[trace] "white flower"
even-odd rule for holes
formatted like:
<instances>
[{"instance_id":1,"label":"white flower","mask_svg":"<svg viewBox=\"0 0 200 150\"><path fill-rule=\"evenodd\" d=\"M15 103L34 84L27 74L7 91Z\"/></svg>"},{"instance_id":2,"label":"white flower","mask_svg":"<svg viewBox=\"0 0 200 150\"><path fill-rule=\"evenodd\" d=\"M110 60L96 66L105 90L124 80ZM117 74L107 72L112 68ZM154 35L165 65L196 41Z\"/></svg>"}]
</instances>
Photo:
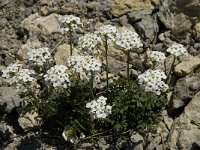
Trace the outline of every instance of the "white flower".
<instances>
[{"instance_id":1,"label":"white flower","mask_svg":"<svg viewBox=\"0 0 200 150\"><path fill-rule=\"evenodd\" d=\"M15 77L15 75L19 70L22 65L23 64L9 64L6 68L2 70L2 74L3 72L2 77L3 77L7 79L11 79L14 75Z\"/></svg>"},{"instance_id":2,"label":"white flower","mask_svg":"<svg viewBox=\"0 0 200 150\"><path fill-rule=\"evenodd\" d=\"M44 65L52 59L51 54L49 51L50 50L46 47L42 47L44 48L32 49L27 53L28 57L28 58L30 65L35 65L42 66Z\"/></svg>"},{"instance_id":3,"label":"white flower","mask_svg":"<svg viewBox=\"0 0 200 150\"><path fill-rule=\"evenodd\" d=\"M27 69L23 69L21 70L17 73L16 74L12 79L12 83L17 86L15 87L18 88L22 88L26 87L25 88L29 87L33 87L36 83L37 80L33 77L31 76L35 75L35 71Z\"/></svg>"},{"instance_id":4,"label":"white flower","mask_svg":"<svg viewBox=\"0 0 200 150\"><path fill-rule=\"evenodd\" d=\"M113 42L115 39L115 38L117 31L116 27L111 25L105 25L101 27L96 30L95 33L101 37L102 41L105 41L107 39L108 44Z\"/></svg>"},{"instance_id":5,"label":"white flower","mask_svg":"<svg viewBox=\"0 0 200 150\"><path fill-rule=\"evenodd\" d=\"M86 104L86 108L90 108L90 113L94 120L95 119L101 118L105 118L110 114L111 114L112 107L111 106L106 104L106 102L107 98L102 96L101 96L96 100L91 100L93 101L89 102Z\"/></svg>"},{"instance_id":6,"label":"white flower","mask_svg":"<svg viewBox=\"0 0 200 150\"><path fill-rule=\"evenodd\" d=\"M124 49L125 50L130 50L137 49L143 46L142 42L139 37L137 33L136 32L132 32L128 31L127 32L121 33L117 33L116 38L116 45Z\"/></svg>"},{"instance_id":7,"label":"white flower","mask_svg":"<svg viewBox=\"0 0 200 150\"><path fill-rule=\"evenodd\" d=\"M93 34L86 34L83 36L79 38L78 45L80 50L83 50L84 53L86 51L90 54L97 54L101 52L97 49L97 46L100 42L101 44L101 38L97 36L98 35L91 33Z\"/></svg>"},{"instance_id":8,"label":"white flower","mask_svg":"<svg viewBox=\"0 0 200 150\"><path fill-rule=\"evenodd\" d=\"M67 31L65 32L69 31L69 28L73 29L72 30L72 31L78 28L78 26L82 26L82 24L79 17L78 17L71 15L65 15L65 17L64 15L62 19L62 23L64 26L64 31Z\"/></svg>"},{"instance_id":9,"label":"white flower","mask_svg":"<svg viewBox=\"0 0 200 150\"><path fill-rule=\"evenodd\" d=\"M174 43L173 43L171 47L169 47L166 51L176 56L177 57L183 55L188 56L188 52L184 47L182 44Z\"/></svg>"},{"instance_id":10,"label":"white flower","mask_svg":"<svg viewBox=\"0 0 200 150\"><path fill-rule=\"evenodd\" d=\"M166 92L168 90L169 86L163 81L161 81L167 78L167 77L163 71L159 70L154 70L150 69L148 70L142 74L138 76L139 82L139 84L143 86L144 87L146 92L152 92L158 94L156 95L160 95L162 91L163 92Z\"/></svg>"},{"instance_id":11,"label":"white flower","mask_svg":"<svg viewBox=\"0 0 200 150\"><path fill-rule=\"evenodd\" d=\"M51 84L52 84L54 88L68 88L69 85L70 87L70 82L69 77L67 73L68 68L66 66L62 65L55 65L55 66L50 68L47 72L48 73L44 75L45 81L46 81Z\"/></svg>"},{"instance_id":12,"label":"white flower","mask_svg":"<svg viewBox=\"0 0 200 150\"><path fill-rule=\"evenodd\" d=\"M164 62L165 58L166 60L165 53L157 51L151 51L149 55L149 57L152 61L159 62Z\"/></svg>"}]
</instances>

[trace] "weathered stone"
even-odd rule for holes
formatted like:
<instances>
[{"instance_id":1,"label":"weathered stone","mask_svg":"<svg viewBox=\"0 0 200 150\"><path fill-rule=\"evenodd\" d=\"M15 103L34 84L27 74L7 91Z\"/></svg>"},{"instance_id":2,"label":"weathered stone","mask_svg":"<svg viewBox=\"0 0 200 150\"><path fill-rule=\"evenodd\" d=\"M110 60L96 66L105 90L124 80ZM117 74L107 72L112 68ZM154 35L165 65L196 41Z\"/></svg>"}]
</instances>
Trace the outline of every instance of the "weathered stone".
<instances>
[{"instance_id":1,"label":"weathered stone","mask_svg":"<svg viewBox=\"0 0 200 150\"><path fill-rule=\"evenodd\" d=\"M145 17L139 22L134 25L136 26L134 26L137 32L140 33L140 36L146 43L145 42L146 46L148 46L148 44L154 40L157 32L159 29L156 19L155 19L151 16L147 16Z\"/></svg>"},{"instance_id":2,"label":"weathered stone","mask_svg":"<svg viewBox=\"0 0 200 150\"><path fill-rule=\"evenodd\" d=\"M194 27L196 38L199 42L200 40L200 23L197 23Z\"/></svg>"},{"instance_id":3,"label":"weathered stone","mask_svg":"<svg viewBox=\"0 0 200 150\"><path fill-rule=\"evenodd\" d=\"M133 146L133 150L143 150L144 138L138 133L133 133L130 138Z\"/></svg>"},{"instance_id":4,"label":"weathered stone","mask_svg":"<svg viewBox=\"0 0 200 150\"><path fill-rule=\"evenodd\" d=\"M165 26L167 28L173 30L173 32L179 33L182 32L190 30L192 25L191 21L187 18L187 16L182 13L175 15L176 16L172 15L166 16L167 15L161 12L160 13L159 11L158 16L161 21Z\"/></svg>"},{"instance_id":5,"label":"weathered stone","mask_svg":"<svg viewBox=\"0 0 200 150\"><path fill-rule=\"evenodd\" d=\"M147 147L146 150L153 150L159 145L161 141L161 137L157 136L158 137L155 137Z\"/></svg>"},{"instance_id":6,"label":"weathered stone","mask_svg":"<svg viewBox=\"0 0 200 150\"><path fill-rule=\"evenodd\" d=\"M41 16L37 13L30 15L29 17L23 20L20 26L23 28L27 29L30 33L32 35L37 35L41 33L48 35L54 33L60 33L62 32L60 28L59 21L59 19L60 21L62 16L60 15L54 14L54 13L48 16L43 17Z\"/></svg>"},{"instance_id":7,"label":"weathered stone","mask_svg":"<svg viewBox=\"0 0 200 150\"><path fill-rule=\"evenodd\" d=\"M154 7L151 2L152 1L146 1L136 0L132 1L120 0L114 0L111 6L111 13L116 17L118 17L123 15L129 12L137 10L147 9L151 8L153 9Z\"/></svg>"},{"instance_id":8,"label":"weathered stone","mask_svg":"<svg viewBox=\"0 0 200 150\"><path fill-rule=\"evenodd\" d=\"M66 64L67 57L71 56L70 55L70 45L68 44L62 44L64 45L59 45L54 56L54 61L55 59L56 64L61 65L62 63L62 65ZM78 51L78 50L74 48L72 53L74 54L72 55L77 55Z\"/></svg>"},{"instance_id":9,"label":"weathered stone","mask_svg":"<svg viewBox=\"0 0 200 150\"><path fill-rule=\"evenodd\" d=\"M5 27L7 23L8 22L6 18L1 18L0 21L0 27Z\"/></svg>"},{"instance_id":10,"label":"weathered stone","mask_svg":"<svg viewBox=\"0 0 200 150\"><path fill-rule=\"evenodd\" d=\"M4 112L5 113L11 113L11 111L15 108L20 106L20 103L22 100L18 94L18 91L13 88L9 87L0 87L0 110Z\"/></svg>"},{"instance_id":11,"label":"weathered stone","mask_svg":"<svg viewBox=\"0 0 200 150\"><path fill-rule=\"evenodd\" d=\"M184 61L183 61L177 65L176 64L174 72L179 76L185 76L189 74L194 72L196 68L197 69L200 65L200 58L198 57L196 57L190 56L188 60Z\"/></svg>"},{"instance_id":12,"label":"weathered stone","mask_svg":"<svg viewBox=\"0 0 200 150\"><path fill-rule=\"evenodd\" d=\"M169 147L179 149L181 150L192 149L194 148L194 145L198 145L200 142L200 132L199 128L200 116L200 111L199 107L200 103L199 99L200 95L200 92L198 92L193 98L190 102L185 108L183 112L177 120L173 126L175 126L174 131L173 129L171 135L168 140L169 146Z\"/></svg>"},{"instance_id":13,"label":"weathered stone","mask_svg":"<svg viewBox=\"0 0 200 150\"><path fill-rule=\"evenodd\" d=\"M128 18L131 23L135 23L135 22L140 20L146 16L148 15L152 15L151 14L153 10L151 9L146 9L144 10L140 10L134 11L130 13L127 14Z\"/></svg>"},{"instance_id":14,"label":"weathered stone","mask_svg":"<svg viewBox=\"0 0 200 150\"><path fill-rule=\"evenodd\" d=\"M22 46L17 53L17 55L18 59L23 60L27 60L28 58L27 54L29 50L36 48L40 48L41 47L41 43L40 42L38 39L32 38L34 39L28 39L26 44L22 45Z\"/></svg>"},{"instance_id":15,"label":"weathered stone","mask_svg":"<svg viewBox=\"0 0 200 150\"><path fill-rule=\"evenodd\" d=\"M22 128L25 132L26 131L40 127L42 123L42 120L39 116L37 112L33 111L29 112L28 112L23 115L21 115L18 119L19 124Z\"/></svg>"}]
</instances>

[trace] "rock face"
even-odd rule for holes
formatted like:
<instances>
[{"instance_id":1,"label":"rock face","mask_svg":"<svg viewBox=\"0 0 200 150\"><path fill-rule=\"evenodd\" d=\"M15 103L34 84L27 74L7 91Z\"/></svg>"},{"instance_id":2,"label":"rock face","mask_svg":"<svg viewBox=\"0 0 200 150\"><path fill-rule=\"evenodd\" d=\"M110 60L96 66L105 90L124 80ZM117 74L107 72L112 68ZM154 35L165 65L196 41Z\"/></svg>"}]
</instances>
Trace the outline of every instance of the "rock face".
<instances>
[{"instance_id":1,"label":"rock face","mask_svg":"<svg viewBox=\"0 0 200 150\"><path fill-rule=\"evenodd\" d=\"M9 87L0 87L0 110L4 112L5 113L11 113L11 111L15 108L20 106L20 102L23 100L19 97L17 90L13 88Z\"/></svg>"},{"instance_id":2,"label":"rock face","mask_svg":"<svg viewBox=\"0 0 200 150\"><path fill-rule=\"evenodd\" d=\"M185 108L184 112L183 113L180 117L176 119L175 123L172 125L171 132L168 138L168 145L170 149L175 149L182 150L199 148L200 142L200 132L199 128L200 118L200 111L199 107L200 105L200 101L199 96L200 98L200 92L198 92L191 101Z\"/></svg>"},{"instance_id":3,"label":"rock face","mask_svg":"<svg viewBox=\"0 0 200 150\"><path fill-rule=\"evenodd\" d=\"M192 57L192 55L189 59L178 64L175 68L174 72L179 76L185 76L191 73L200 66L200 58L198 57Z\"/></svg>"},{"instance_id":4,"label":"rock face","mask_svg":"<svg viewBox=\"0 0 200 150\"><path fill-rule=\"evenodd\" d=\"M130 1L124 0L114 0L111 7L111 13L116 17L122 16L123 15L129 12L137 10L147 9L151 8L152 10L154 7L154 5L152 5L151 1L147 0L149 1L137 0L128 0Z\"/></svg>"}]
</instances>

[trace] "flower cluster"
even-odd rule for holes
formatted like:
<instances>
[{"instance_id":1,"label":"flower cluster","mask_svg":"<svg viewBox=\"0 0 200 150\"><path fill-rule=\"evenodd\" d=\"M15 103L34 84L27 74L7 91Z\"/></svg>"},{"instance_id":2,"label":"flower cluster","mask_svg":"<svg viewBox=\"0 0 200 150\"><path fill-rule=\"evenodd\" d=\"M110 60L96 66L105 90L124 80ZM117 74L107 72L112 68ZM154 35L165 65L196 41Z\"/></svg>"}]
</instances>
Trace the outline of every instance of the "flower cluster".
<instances>
[{"instance_id":1,"label":"flower cluster","mask_svg":"<svg viewBox=\"0 0 200 150\"><path fill-rule=\"evenodd\" d=\"M73 71L75 71L77 73L92 72L90 71L94 72L98 72L102 69L101 68L102 65L100 61L96 59L91 56L72 56L67 59L67 63L69 67L73 67Z\"/></svg>"},{"instance_id":2,"label":"flower cluster","mask_svg":"<svg viewBox=\"0 0 200 150\"><path fill-rule=\"evenodd\" d=\"M91 33L93 34L86 34L83 36L79 38L78 44L81 50L87 51L89 54L98 54L99 52L97 48L97 46L100 42L101 44L101 38L96 35L97 34Z\"/></svg>"},{"instance_id":3,"label":"flower cluster","mask_svg":"<svg viewBox=\"0 0 200 150\"><path fill-rule=\"evenodd\" d=\"M23 64L9 64L3 71L2 69L2 74L3 72L2 77L3 77L7 79L11 79L14 75L15 77L15 75L19 70L22 65Z\"/></svg>"},{"instance_id":4,"label":"flower cluster","mask_svg":"<svg viewBox=\"0 0 200 150\"><path fill-rule=\"evenodd\" d=\"M161 81L167 78L164 72L160 70L154 70L150 69L148 70L144 73L138 76L139 81L140 82L138 83L144 87L146 92L152 92L157 94L155 95L160 95L162 91L163 92L166 92L168 90L169 86L163 81Z\"/></svg>"},{"instance_id":5,"label":"flower cluster","mask_svg":"<svg viewBox=\"0 0 200 150\"><path fill-rule=\"evenodd\" d=\"M32 76L35 75L35 71L33 70L25 69L20 70L17 74L16 72L16 74L12 79L13 84L16 85L16 88L29 88L33 87L36 83L37 80Z\"/></svg>"},{"instance_id":6,"label":"flower cluster","mask_svg":"<svg viewBox=\"0 0 200 150\"><path fill-rule=\"evenodd\" d=\"M71 30L72 31L78 28L78 26L82 26L82 24L79 17L78 17L71 15L67 15L63 16L62 20L62 24L63 24L65 28L64 27L64 31L68 31Z\"/></svg>"},{"instance_id":7,"label":"flower cluster","mask_svg":"<svg viewBox=\"0 0 200 150\"><path fill-rule=\"evenodd\" d=\"M106 105L106 102L107 98L102 96L101 96L96 100L91 100L93 101L89 102L86 104L86 108L90 108L90 114L92 115L93 119L101 118L105 118L110 114L111 114L112 107L110 105Z\"/></svg>"},{"instance_id":8,"label":"flower cluster","mask_svg":"<svg viewBox=\"0 0 200 150\"><path fill-rule=\"evenodd\" d=\"M116 33L117 35L117 30L115 26L109 25L105 25L101 27L96 30L95 33L101 37L103 41L107 40L108 43L112 43L115 39Z\"/></svg>"},{"instance_id":9,"label":"flower cluster","mask_svg":"<svg viewBox=\"0 0 200 150\"><path fill-rule=\"evenodd\" d=\"M46 47L43 48L33 49L32 49L27 53L29 62L30 62L30 65L34 65L41 66L45 65L48 61L52 59L51 54L49 51L50 50Z\"/></svg>"},{"instance_id":10,"label":"flower cluster","mask_svg":"<svg viewBox=\"0 0 200 150\"><path fill-rule=\"evenodd\" d=\"M117 33L116 36L116 45L124 49L125 50L131 50L142 47L143 46L142 42L139 37L137 33L135 32L130 32L128 31L124 33Z\"/></svg>"},{"instance_id":11,"label":"flower cluster","mask_svg":"<svg viewBox=\"0 0 200 150\"><path fill-rule=\"evenodd\" d=\"M70 87L70 82L69 77L67 73L68 68L66 66L62 65L55 65L55 66L50 68L44 76L45 81L46 81L51 84L52 84L54 88L68 88L69 85Z\"/></svg>"},{"instance_id":12,"label":"flower cluster","mask_svg":"<svg viewBox=\"0 0 200 150\"><path fill-rule=\"evenodd\" d=\"M169 47L166 51L176 56L177 57L183 55L187 56L188 55L188 51L186 50L182 44L174 43L173 43L171 47Z\"/></svg>"},{"instance_id":13,"label":"flower cluster","mask_svg":"<svg viewBox=\"0 0 200 150\"><path fill-rule=\"evenodd\" d=\"M165 58L166 60L165 53L157 51L152 51L149 53L149 57L152 61L157 62L164 62Z\"/></svg>"}]
</instances>

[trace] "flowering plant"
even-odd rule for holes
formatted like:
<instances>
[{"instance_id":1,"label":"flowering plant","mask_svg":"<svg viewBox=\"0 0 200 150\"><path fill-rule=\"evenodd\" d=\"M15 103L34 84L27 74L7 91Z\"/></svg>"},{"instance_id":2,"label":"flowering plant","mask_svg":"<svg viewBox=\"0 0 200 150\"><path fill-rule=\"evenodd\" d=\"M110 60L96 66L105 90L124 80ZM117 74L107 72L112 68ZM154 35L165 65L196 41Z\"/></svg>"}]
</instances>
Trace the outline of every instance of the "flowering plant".
<instances>
[{"instance_id":1,"label":"flowering plant","mask_svg":"<svg viewBox=\"0 0 200 150\"><path fill-rule=\"evenodd\" d=\"M53 56L46 47L30 50L28 53L28 62L25 64L11 64L2 71L2 77L10 80L13 85L27 92L32 96L33 100L29 106L36 107L46 124L50 124L54 127L61 128L66 127L62 134L65 140L75 143L84 140L97 139L101 137L111 137L115 138L126 135L134 130L140 130L145 131L154 125L158 120L159 113L166 105L166 100L163 95L169 88L167 81L171 72L167 75L161 70L154 68L147 68L147 70L139 75L137 80L131 79L129 71L130 67L130 53L135 50L143 47L141 40L136 32L132 32L118 33L117 28L110 25L106 25L98 29L93 33L87 34L79 38L78 47L81 55L73 55L72 50L74 46L72 42L73 38L73 33L76 28L81 25L80 18L71 15L63 17L62 23L69 34L70 52L70 56L66 58L66 65L55 65ZM108 52L112 42L127 54L127 79L122 78L110 85L108 82ZM97 83L102 82L101 77L104 70L102 60L95 57L97 53L101 55L99 45L103 45L103 50L106 62L105 66L106 76L106 89L96 89ZM187 53L183 46L176 44L166 50L176 57ZM152 51L148 57L156 63L163 62L166 58L163 52ZM39 87L40 92L36 92L36 87ZM58 128L57 132L61 132Z\"/></svg>"}]
</instances>

